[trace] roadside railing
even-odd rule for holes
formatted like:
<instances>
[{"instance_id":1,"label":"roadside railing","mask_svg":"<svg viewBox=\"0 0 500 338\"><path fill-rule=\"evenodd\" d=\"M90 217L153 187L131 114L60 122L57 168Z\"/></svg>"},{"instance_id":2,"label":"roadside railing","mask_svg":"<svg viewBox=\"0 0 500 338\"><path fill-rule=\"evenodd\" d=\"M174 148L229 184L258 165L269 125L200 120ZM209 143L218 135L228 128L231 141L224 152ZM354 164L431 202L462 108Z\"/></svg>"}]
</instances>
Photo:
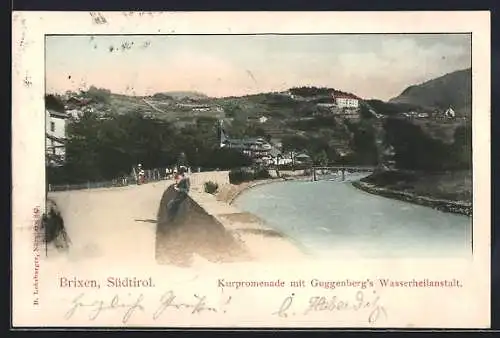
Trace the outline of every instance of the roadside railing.
<instances>
[{"instance_id":1,"label":"roadside railing","mask_svg":"<svg viewBox=\"0 0 500 338\"><path fill-rule=\"evenodd\" d=\"M77 190L94 189L101 188L122 187L132 185L136 185L139 183L134 175L130 175L128 176L120 177L115 179L104 181L89 181L81 183L75 184L48 184L48 191L51 192L62 191ZM154 169L144 170L145 174L145 180L144 184L147 184L149 182L155 182L172 178L166 174L166 168L158 168Z\"/></svg>"},{"instance_id":2,"label":"roadside railing","mask_svg":"<svg viewBox=\"0 0 500 338\"><path fill-rule=\"evenodd\" d=\"M48 192L95 189L100 188L123 187L138 184L136 177L132 175L127 176L105 181L91 181L74 184L48 184ZM190 167L191 185L202 185L205 181L210 180L215 181L221 184L225 183L228 179L227 171L221 171L217 168L206 168ZM155 182L169 179L173 179L173 173L167 174L166 168L157 168L155 169L144 170L145 174L145 185L149 182Z\"/></svg>"}]
</instances>

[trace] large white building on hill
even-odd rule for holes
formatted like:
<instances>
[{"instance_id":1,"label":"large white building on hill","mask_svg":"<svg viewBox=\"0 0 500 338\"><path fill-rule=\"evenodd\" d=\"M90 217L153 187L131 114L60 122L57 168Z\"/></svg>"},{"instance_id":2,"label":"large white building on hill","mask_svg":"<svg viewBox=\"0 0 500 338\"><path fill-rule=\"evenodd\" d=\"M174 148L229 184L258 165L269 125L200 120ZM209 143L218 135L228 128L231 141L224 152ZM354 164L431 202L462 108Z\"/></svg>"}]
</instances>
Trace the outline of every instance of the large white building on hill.
<instances>
[{"instance_id":1,"label":"large white building on hill","mask_svg":"<svg viewBox=\"0 0 500 338\"><path fill-rule=\"evenodd\" d=\"M332 94L333 99L334 99L337 106L337 107L342 108L358 108L359 106L359 99L356 97L352 95L340 94Z\"/></svg>"},{"instance_id":2,"label":"large white building on hill","mask_svg":"<svg viewBox=\"0 0 500 338\"><path fill-rule=\"evenodd\" d=\"M68 116L66 113L58 112L51 110L46 110L46 164L53 166L58 166L63 164L65 159L66 128Z\"/></svg>"}]
</instances>

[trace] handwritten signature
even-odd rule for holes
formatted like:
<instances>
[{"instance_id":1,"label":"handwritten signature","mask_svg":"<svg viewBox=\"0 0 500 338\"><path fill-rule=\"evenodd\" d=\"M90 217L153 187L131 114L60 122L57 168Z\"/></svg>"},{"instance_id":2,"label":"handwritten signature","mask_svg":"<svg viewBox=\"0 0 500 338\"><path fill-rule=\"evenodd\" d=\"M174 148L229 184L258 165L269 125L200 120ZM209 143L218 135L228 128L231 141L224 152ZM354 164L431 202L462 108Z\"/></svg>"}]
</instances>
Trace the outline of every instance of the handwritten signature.
<instances>
[{"instance_id":1,"label":"handwritten signature","mask_svg":"<svg viewBox=\"0 0 500 338\"><path fill-rule=\"evenodd\" d=\"M318 296L310 297L307 307L302 312L303 316L315 312L320 312L347 311L360 312L364 310L368 311L368 323L374 324L383 317L387 318L387 313L385 308L380 303L380 296L374 292L371 298L366 297L364 291L358 291L353 300L342 300L335 296L330 297ZM293 310L292 304L294 304L295 294L292 294L283 300L279 308L273 315L285 318L295 314Z\"/></svg>"},{"instance_id":2,"label":"handwritten signature","mask_svg":"<svg viewBox=\"0 0 500 338\"><path fill-rule=\"evenodd\" d=\"M104 312L116 311L123 310L122 323L125 325L136 312L145 312L145 308L143 304L144 295L140 294L137 298L132 298L132 300L123 301L118 295L113 296L110 300L85 300L86 294L82 293L74 298L70 309L65 313L64 318L68 320L74 316L77 311L81 311L88 310L88 319L92 321L96 319ZM194 295L194 303L177 302L177 297L173 291L168 291L160 297L158 304L152 314L153 321L159 319L168 308L179 310L184 309L189 309L193 315L203 312L220 312L216 307L207 306L207 296L202 296ZM226 305L230 302L231 298L229 298Z\"/></svg>"}]
</instances>

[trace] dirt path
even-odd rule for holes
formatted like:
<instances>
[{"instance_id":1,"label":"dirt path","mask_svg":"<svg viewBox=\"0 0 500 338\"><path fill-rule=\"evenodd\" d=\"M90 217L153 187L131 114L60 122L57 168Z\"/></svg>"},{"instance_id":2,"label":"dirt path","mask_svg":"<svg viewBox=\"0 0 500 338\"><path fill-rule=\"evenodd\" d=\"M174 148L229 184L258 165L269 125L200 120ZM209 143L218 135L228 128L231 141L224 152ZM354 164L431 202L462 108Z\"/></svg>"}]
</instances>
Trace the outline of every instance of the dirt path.
<instances>
[{"instance_id":1,"label":"dirt path","mask_svg":"<svg viewBox=\"0 0 500 338\"><path fill-rule=\"evenodd\" d=\"M119 188L99 189L50 193L48 197L55 201L65 222L65 226L71 242L71 249L68 257L75 260L96 258L114 261L119 260L149 262L155 259L156 219L161 197L165 189L171 182L162 181L139 186L130 186Z\"/></svg>"}]
</instances>

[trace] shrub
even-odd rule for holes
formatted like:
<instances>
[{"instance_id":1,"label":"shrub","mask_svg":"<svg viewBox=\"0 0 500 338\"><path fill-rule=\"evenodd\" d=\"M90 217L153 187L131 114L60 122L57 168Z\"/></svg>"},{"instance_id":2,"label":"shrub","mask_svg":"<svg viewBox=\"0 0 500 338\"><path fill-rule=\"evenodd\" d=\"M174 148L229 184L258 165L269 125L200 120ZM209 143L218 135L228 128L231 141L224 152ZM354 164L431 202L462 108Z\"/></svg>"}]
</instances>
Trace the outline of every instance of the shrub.
<instances>
[{"instance_id":1,"label":"shrub","mask_svg":"<svg viewBox=\"0 0 500 338\"><path fill-rule=\"evenodd\" d=\"M239 184L243 182L246 182L261 179L266 179L271 178L271 174L270 174L268 169L260 167L261 168L246 168L242 168L234 169L229 172L229 180L231 184Z\"/></svg>"},{"instance_id":2,"label":"shrub","mask_svg":"<svg viewBox=\"0 0 500 338\"><path fill-rule=\"evenodd\" d=\"M266 179L271 178L271 176L268 169L266 168L257 168L254 172L254 179Z\"/></svg>"},{"instance_id":3,"label":"shrub","mask_svg":"<svg viewBox=\"0 0 500 338\"><path fill-rule=\"evenodd\" d=\"M381 186L385 186L394 185L402 182L405 184L411 185L413 183L417 180L417 177L413 174L409 172L397 171L389 171L385 172L375 173L362 179L362 181L373 184Z\"/></svg>"},{"instance_id":4,"label":"shrub","mask_svg":"<svg viewBox=\"0 0 500 338\"><path fill-rule=\"evenodd\" d=\"M246 181L251 181L253 178L253 172L248 170L244 168L240 168L236 169L232 169L229 173L229 180L231 184L239 184Z\"/></svg>"},{"instance_id":5,"label":"shrub","mask_svg":"<svg viewBox=\"0 0 500 338\"><path fill-rule=\"evenodd\" d=\"M217 183L212 181L209 181L204 183L204 188L205 192L210 194L214 194L218 191L218 187L219 188Z\"/></svg>"}]
</instances>

